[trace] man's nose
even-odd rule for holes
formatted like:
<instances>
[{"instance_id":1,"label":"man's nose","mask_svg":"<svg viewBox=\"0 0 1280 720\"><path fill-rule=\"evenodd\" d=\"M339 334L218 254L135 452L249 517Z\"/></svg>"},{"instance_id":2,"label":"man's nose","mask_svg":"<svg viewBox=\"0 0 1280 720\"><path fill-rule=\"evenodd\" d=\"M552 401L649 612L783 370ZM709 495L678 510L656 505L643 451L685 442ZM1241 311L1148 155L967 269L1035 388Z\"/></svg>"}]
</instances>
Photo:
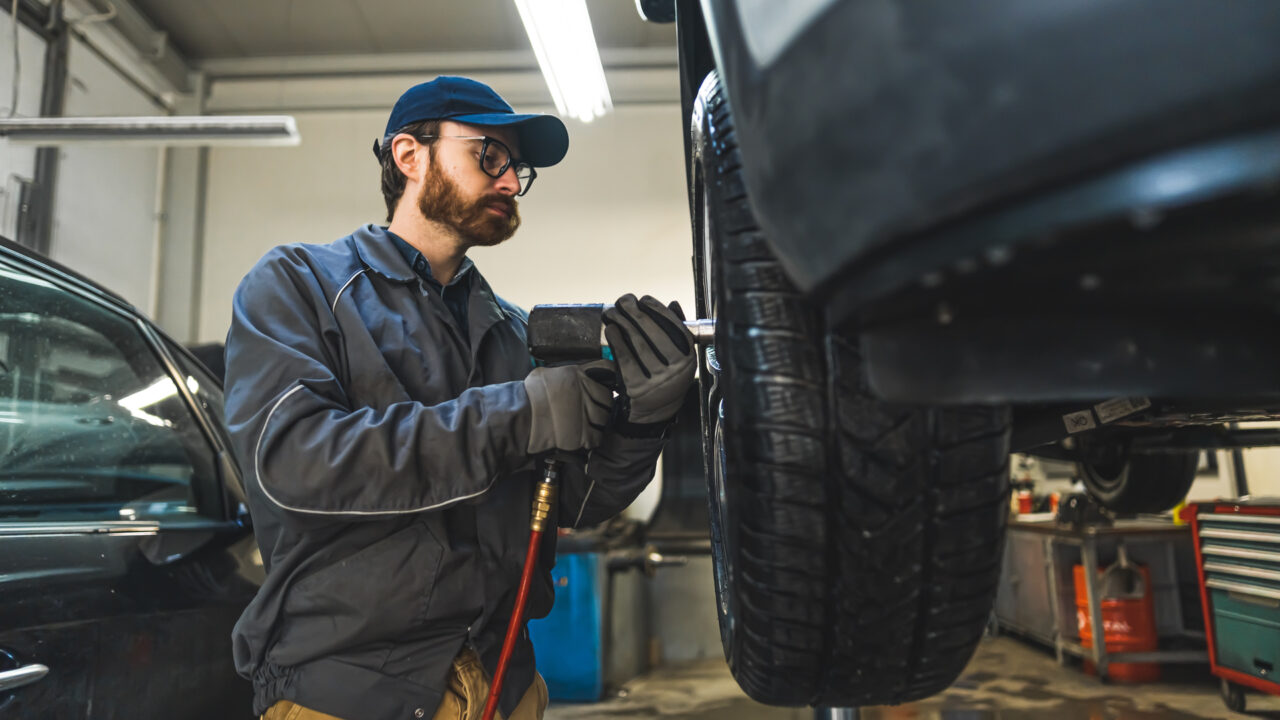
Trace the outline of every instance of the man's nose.
<instances>
[{"instance_id":1,"label":"man's nose","mask_svg":"<svg viewBox=\"0 0 1280 720\"><path fill-rule=\"evenodd\" d=\"M513 196L517 195L520 191L520 183L513 163L494 181L497 190L503 194Z\"/></svg>"}]
</instances>

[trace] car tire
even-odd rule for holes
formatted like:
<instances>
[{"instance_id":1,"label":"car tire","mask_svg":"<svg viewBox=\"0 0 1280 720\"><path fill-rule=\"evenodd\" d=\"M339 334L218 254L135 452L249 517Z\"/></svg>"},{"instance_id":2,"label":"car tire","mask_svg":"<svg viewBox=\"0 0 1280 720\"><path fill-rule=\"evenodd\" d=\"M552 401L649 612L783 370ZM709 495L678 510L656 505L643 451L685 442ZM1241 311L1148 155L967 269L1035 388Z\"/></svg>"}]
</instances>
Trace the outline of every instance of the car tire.
<instances>
[{"instance_id":1,"label":"car tire","mask_svg":"<svg viewBox=\"0 0 1280 720\"><path fill-rule=\"evenodd\" d=\"M1101 505L1117 513L1158 513L1171 509L1186 497L1195 478L1200 451L1192 450L1152 453L1132 453L1127 443L1117 440L1093 440L1086 437L1080 439L1081 459L1077 464L1079 473L1088 492L1096 498Z\"/></svg>"},{"instance_id":2,"label":"car tire","mask_svg":"<svg viewBox=\"0 0 1280 720\"><path fill-rule=\"evenodd\" d=\"M1008 503L1009 414L1006 408L911 408L891 406L872 395L865 382L856 338L826 330L822 315L793 286L758 229L742 179L731 114L714 71L698 91L691 123L691 207L695 229L694 261L699 316L716 319L715 344L702 352L701 385L704 457L708 478L714 576L721 635L730 670L749 697L767 704L849 706L904 702L936 693L949 685L965 666L984 630L998 583Z\"/></svg>"}]
</instances>

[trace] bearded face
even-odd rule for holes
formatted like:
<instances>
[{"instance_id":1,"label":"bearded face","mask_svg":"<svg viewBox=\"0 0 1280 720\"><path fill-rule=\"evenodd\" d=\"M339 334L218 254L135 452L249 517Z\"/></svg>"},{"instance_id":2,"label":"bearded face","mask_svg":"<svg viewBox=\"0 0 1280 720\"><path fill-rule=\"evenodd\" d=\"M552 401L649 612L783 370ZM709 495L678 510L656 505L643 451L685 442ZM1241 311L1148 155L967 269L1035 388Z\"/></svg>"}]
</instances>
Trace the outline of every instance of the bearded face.
<instances>
[{"instance_id":1,"label":"bearded face","mask_svg":"<svg viewBox=\"0 0 1280 720\"><path fill-rule=\"evenodd\" d=\"M428 170L418 201L419 208L425 218L453 228L472 246L492 246L500 244L512 236L520 224L516 199L497 193L489 193L476 198L467 198L454 180L434 164Z\"/></svg>"}]
</instances>

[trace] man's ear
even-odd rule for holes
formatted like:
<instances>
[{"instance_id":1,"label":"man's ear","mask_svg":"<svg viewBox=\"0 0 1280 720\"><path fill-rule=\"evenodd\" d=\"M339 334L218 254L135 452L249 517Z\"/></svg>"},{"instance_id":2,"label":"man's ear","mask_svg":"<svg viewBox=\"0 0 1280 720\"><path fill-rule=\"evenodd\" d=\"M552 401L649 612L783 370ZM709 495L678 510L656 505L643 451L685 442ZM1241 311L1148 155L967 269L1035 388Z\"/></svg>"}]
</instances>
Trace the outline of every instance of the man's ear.
<instances>
[{"instance_id":1,"label":"man's ear","mask_svg":"<svg viewBox=\"0 0 1280 720\"><path fill-rule=\"evenodd\" d=\"M402 133L394 137L391 142L391 153L398 167L408 180L415 181L421 181L428 163L429 155L427 147L420 145L412 136Z\"/></svg>"}]
</instances>

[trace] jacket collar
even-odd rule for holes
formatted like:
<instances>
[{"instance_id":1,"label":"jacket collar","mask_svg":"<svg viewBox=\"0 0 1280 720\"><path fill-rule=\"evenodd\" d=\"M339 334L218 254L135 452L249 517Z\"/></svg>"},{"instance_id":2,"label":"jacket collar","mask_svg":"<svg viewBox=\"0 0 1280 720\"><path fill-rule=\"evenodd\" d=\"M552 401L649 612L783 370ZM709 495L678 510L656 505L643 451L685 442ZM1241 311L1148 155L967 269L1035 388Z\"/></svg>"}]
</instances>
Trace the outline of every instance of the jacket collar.
<instances>
[{"instance_id":1,"label":"jacket collar","mask_svg":"<svg viewBox=\"0 0 1280 720\"><path fill-rule=\"evenodd\" d=\"M357 253L364 264L374 271L390 279L406 283L415 281L418 277L395 246L385 227L369 224L357 229L352 235Z\"/></svg>"},{"instance_id":2,"label":"jacket collar","mask_svg":"<svg viewBox=\"0 0 1280 720\"><path fill-rule=\"evenodd\" d=\"M438 289L445 287L434 277L429 260L422 253L396 234L387 230L386 235L409 265L422 279ZM461 283L470 283L469 271L475 266L470 258L464 255L459 267L447 286L451 287ZM417 267L420 262L422 267Z\"/></svg>"},{"instance_id":3,"label":"jacket collar","mask_svg":"<svg viewBox=\"0 0 1280 720\"><path fill-rule=\"evenodd\" d=\"M372 224L368 224L357 229L352 235L357 253L364 264L374 271L392 280L407 283L417 282L418 277L395 245L386 228ZM501 309L491 288L478 269L473 264L467 269L472 274L468 312L471 337L477 339L496 322L507 318L507 314Z\"/></svg>"}]
</instances>

